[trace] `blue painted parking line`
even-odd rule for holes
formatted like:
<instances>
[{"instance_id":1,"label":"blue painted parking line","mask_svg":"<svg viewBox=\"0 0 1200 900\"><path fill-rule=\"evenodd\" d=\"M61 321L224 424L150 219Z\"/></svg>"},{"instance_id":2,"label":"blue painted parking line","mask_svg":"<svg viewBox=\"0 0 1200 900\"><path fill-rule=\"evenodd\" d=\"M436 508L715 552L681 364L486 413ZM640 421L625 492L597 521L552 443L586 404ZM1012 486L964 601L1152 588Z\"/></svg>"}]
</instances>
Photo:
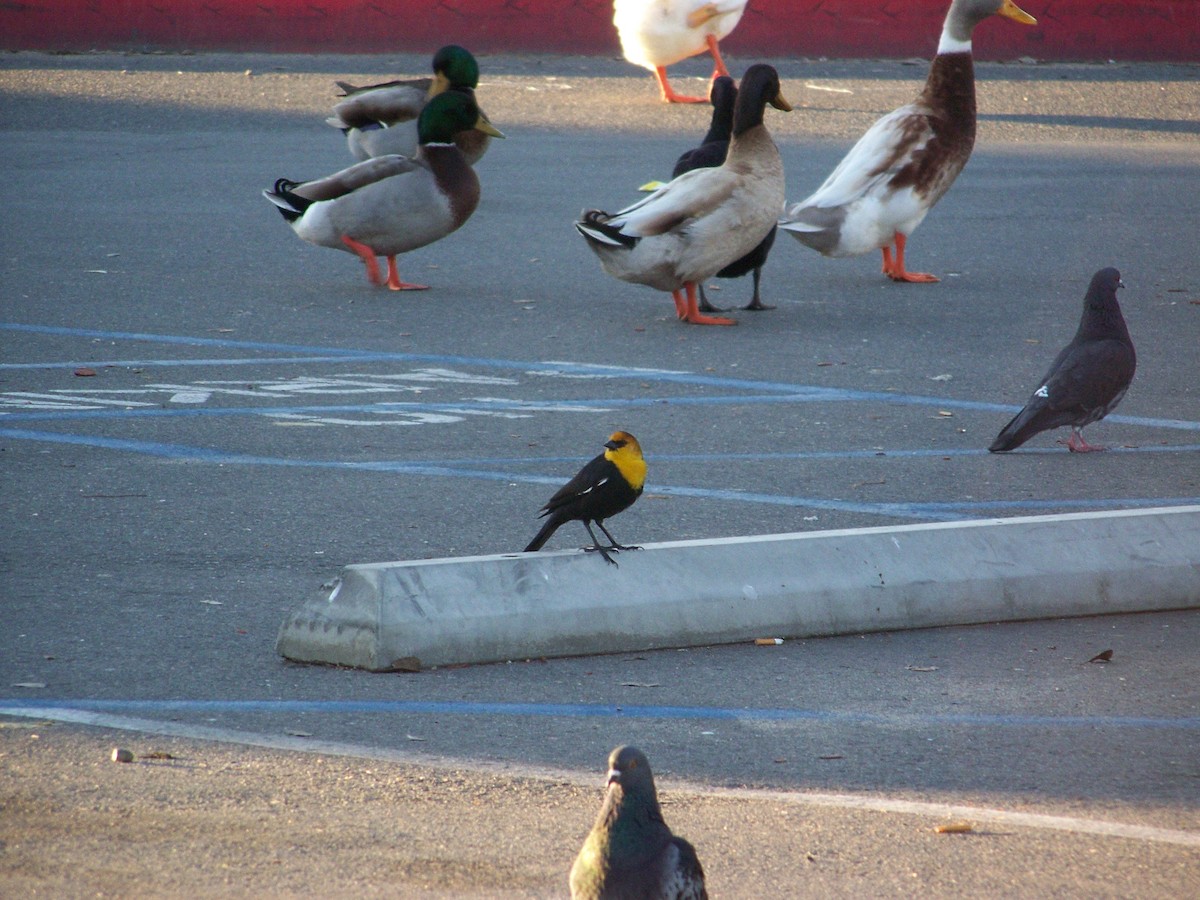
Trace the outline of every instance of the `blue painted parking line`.
<instances>
[{"instance_id":1,"label":"blue painted parking line","mask_svg":"<svg viewBox=\"0 0 1200 900\"><path fill-rule=\"evenodd\" d=\"M365 461L299 459L255 455L202 447L99 436L8 428L0 428L0 437L102 448L177 460L212 464L353 470L430 477L467 478L508 483L556 485L563 479L561 474L545 476L510 470L491 470L479 468L479 461L457 461L453 464L436 464L387 460ZM1166 498L1101 498L1095 499L990 501L974 502L870 503L733 490L712 489L652 483L648 488L651 493L699 499L866 513L876 515L927 520L960 521L969 513L1017 509L1027 511L1041 511L1068 508L1074 509L1139 508L1200 504L1200 497ZM977 455L986 455L986 451L970 451Z\"/></svg>"},{"instance_id":2,"label":"blue painted parking line","mask_svg":"<svg viewBox=\"0 0 1200 900\"><path fill-rule=\"evenodd\" d=\"M666 720L808 722L879 726L928 725L989 727L1084 728L1089 729L1122 728L1200 731L1200 717L1042 715L970 713L884 713L776 708L560 703L432 701L200 700L150 700L30 699L0 699L0 710L33 708L130 713L179 713L392 714L589 718L630 718Z\"/></svg>"},{"instance_id":3,"label":"blue painted parking line","mask_svg":"<svg viewBox=\"0 0 1200 900\"><path fill-rule=\"evenodd\" d=\"M556 376L603 381L611 379L706 389L708 393L631 398L610 396L534 401L489 396L447 401L334 402L327 404L278 402L298 396L426 391L430 384L518 386L511 376L486 376L445 368L420 368L400 374L351 374L244 382L203 380L184 384L143 384L126 390L81 388L40 392L9 392L0 398L9 404L0 414L0 435L12 439L86 446L185 461L230 465L336 469L546 485L558 484L563 474L543 475L527 471L530 466L581 461L564 457L492 460L470 459L433 463L393 460L360 461L281 458L211 448L17 427L23 425L159 419L192 419L259 416L280 424L350 425L448 423L470 416L520 417L539 412L586 412L665 407L815 403L863 403L933 407L942 410L1009 414L1016 406L963 399L750 380L658 369L633 369L584 363L392 352L219 338L0 323L0 331L113 342L150 343L230 351L233 359L139 361L165 365L240 365L326 362L331 364L398 363L477 370L504 370L520 376ZM951 521L1010 510L1033 512L1068 509L1139 508L1197 503L1197 497L881 503L652 483L654 493L705 500L851 512L920 520ZM985 449L923 449L654 455L663 462L751 462L985 457ZM1200 432L1200 422L1114 415L1110 420L1140 426ZM1113 448L1116 453L1196 452L1200 445ZM0 363L0 367L52 367L71 363ZM236 399L236 405L203 405L213 396ZM133 365L128 359L112 365Z\"/></svg>"},{"instance_id":4,"label":"blue painted parking line","mask_svg":"<svg viewBox=\"0 0 1200 900\"><path fill-rule=\"evenodd\" d=\"M730 396L631 398L606 398L554 401L556 406L604 406L612 408L652 407L663 404L688 405L724 405L813 402L848 402L930 406L946 409L1010 414L1020 409L1016 405L914 394L856 390L734 378L666 370L627 368L571 362L549 362L437 354L393 353L353 349L134 332L119 332L0 322L0 329L15 332L119 341L162 343L179 346L214 347L251 352L296 353L295 362L323 359L340 362L401 362L512 370L518 372L647 381L746 392ZM390 409L453 411L454 404L373 404L329 407L232 408L208 410L175 410L63 411L60 416L98 418L128 416L192 415L317 414L321 412L372 412ZM1200 432L1200 421L1195 421L1115 415L1107 418L1113 422L1141 426ZM0 416L12 422L14 416L52 417L52 413L10 412ZM94 368L102 363L65 363L37 363L41 367L88 365ZM187 360L163 360L162 365L197 363ZM150 364L127 361L107 364L129 366ZM258 361L250 356L237 364L247 366ZM519 410L523 401L504 401ZM273 356L270 362L277 363L282 358ZM460 412L470 407L458 404ZM228 364L214 359L213 365Z\"/></svg>"}]
</instances>

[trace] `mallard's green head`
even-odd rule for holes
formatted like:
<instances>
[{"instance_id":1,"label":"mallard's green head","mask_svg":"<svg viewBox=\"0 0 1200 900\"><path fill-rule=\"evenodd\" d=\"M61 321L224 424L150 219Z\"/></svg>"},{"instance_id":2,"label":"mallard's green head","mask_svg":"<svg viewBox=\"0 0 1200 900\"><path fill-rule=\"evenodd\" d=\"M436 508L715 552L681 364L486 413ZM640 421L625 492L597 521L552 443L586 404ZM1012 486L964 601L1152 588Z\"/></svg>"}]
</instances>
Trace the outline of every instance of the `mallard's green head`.
<instances>
[{"instance_id":1,"label":"mallard's green head","mask_svg":"<svg viewBox=\"0 0 1200 900\"><path fill-rule=\"evenodd\" d=\"M476 59L469 51L458 45L446 45L437 51L433 59L434 82L430 89L429 96L435 95L451 88L476 88L479 80L479 67Z\"/></svg>"},{"instance_id":2,"label":"mallard's green head","mask_svg":"<svg viewBox=\"0 0 1200 900\"><path fill-rule=\"evenodd\" d=\"M423 144L452 142L455 134L474 129L495 137L505 137L481 113L470 91L450 90L431 98L423 108L418 120L419 143Z\"/></svg>"}]
</instances>

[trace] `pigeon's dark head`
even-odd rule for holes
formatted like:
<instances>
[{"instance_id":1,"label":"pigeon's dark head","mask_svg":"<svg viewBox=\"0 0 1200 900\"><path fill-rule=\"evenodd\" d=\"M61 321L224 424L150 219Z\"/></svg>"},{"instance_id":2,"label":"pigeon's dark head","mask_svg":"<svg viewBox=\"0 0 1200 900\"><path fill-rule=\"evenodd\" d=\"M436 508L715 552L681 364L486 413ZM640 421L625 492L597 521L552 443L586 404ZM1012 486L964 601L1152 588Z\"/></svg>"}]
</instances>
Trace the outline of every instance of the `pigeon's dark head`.
<instances>
[{"instance_id":1,"label":"pigeon's dark head","mask_svg":"<svg viewBox=\"0 0 1200 900\"><path fill-rule=\"evenodd\" d=\"M1107 267L1098 271L1093 277L1091 284L1092 289L1102 292L1106 295L1115 295L1116 289L1125 287L1119 272L1115 267Z\"/></svg>"},{"instance_id":2,"label":"pigeon's dark head","mask_svg":"<svg viewBox=\"0 0 1200 900\"><path fill-rule=\"evenodd\" d=\"M653 792L653 779L648 759L645 754L636 747L622 746L613 750L609 757L608 786L616 785L626 791L648 787Z\"/></svg>"},{"instance_id":3,"label":"pigeon's dark head","mask_svg":"<svg viewBox=\"0 0 1200 900\"><path fill-rule=\"evenodd\" d=\"M1118 288L1123 288L1124 284L1117 269L1113 267L1106 267L1096 272L1091 280L1088 291L1085 295L1085 314L1091 309L1093 315L1099 314L1107 318L1117 313L1119 306L1116 296Z\"/></svg>"}]
</instances>

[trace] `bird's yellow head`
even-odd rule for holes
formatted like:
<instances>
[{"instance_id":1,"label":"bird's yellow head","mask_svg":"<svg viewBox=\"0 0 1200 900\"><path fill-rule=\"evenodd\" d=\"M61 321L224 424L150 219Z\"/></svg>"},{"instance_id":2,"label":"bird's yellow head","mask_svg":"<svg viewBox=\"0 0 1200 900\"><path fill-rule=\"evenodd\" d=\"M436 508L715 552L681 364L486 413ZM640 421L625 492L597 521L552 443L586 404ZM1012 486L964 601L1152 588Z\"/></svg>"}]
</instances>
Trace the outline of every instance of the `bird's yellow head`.
<instances>
[{"instance_id":1,"label":"bird's yellow head","mask_svg":"<svg viewBox=\"0 0 1200 900\"><path fill-rule=\"evenodd\" d=\"M643 486L647 469L640 445L634 436L624 431L616 431L610 435L608 440L604 445L605 449L604 456L615 465L629 484L635 489L639 489Z\"/></svg>"}]
</instances>

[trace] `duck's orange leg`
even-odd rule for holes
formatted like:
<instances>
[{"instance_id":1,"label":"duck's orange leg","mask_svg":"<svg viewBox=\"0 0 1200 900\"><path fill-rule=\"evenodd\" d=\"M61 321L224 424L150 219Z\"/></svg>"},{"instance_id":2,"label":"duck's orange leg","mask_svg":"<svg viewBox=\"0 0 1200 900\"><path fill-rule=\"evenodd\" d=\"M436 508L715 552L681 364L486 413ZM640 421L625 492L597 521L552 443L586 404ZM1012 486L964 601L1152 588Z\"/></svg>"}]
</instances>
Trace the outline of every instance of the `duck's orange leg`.
<instances>
[{"instance_id":1,"label":"duck's orange leg","mask_svg":"<svg viewBox=\"0 0 1200 900\"><path fill-rule=\"evenodd\" d=\"M676 93L668 81L665 67L659 65L655 70L655 75L659 86L662 99L667 102L676 103L709 103L709 98L684 95Z\"/></svg>"},{"instance_id":2,"label":"duck's orange leg","mask_svg":"<svg viewBox=\"0 0 1200 900\"><path fill-rule=\"evenodd\" d=\"M705 37L707 45L714 62L714 68L712 79L714 82L717 77L730 75L719 51L717 38L711 34Z\"/></svg>"},{"instance_id":3,"label":"duck's orange leg","mask_svg":"<svg viewBox=\"0 0 1200 900\"><path fill-rule=\"evenodd\" d=\"M395 255L387 256L388 272L387 286L393 291L414 290L427 290L430 288L426 285L403 282L400 278L396 262Z\"/></svg>"},{"instance_id":4,"label":"duck's orange leg","mask_svg":"<svg viewBox=\"0 0 1200 900\"><path fill-rule=\"evenodd\" d=\"M935 283L941 280L930 273L908 272L905 268L904 260L907 237L898 231L894 235L894 241L896 250L894 260L888 246L882 247L883 259L883 272L890 278L895 281L914 283Z\"/></svg>"},{"instance_id":5,"label":"duck's orange leg","mask_svg":"<svg viewBox=\"0 0 1200 900\"><path fill-rule=\"evenodd\" d=\"M678 319L682 321L686 321L687 315L687 304L682 292L683 291L677 290L672 292L672 296L675 306Z\"/></svg>"},{"instance_id":6,"label":"duck's orange leg","mask_svg":"<svg viewBox=\"0 0 1200 900\"><path fill-rule=\"evenodd\" d=\"M699 311L696 284L690 282L685 284L687 299L686 311L678 317L682 320L693 324L733 326L737 324L736 320L725 317L705 315ZM673 293L678 311L680 304L678 292Z\"/></svg>"},{"instance_id":7,"label":"duck's orange leg","mask_svg":"<svg viewBox=\"0 0 1200 900\"><path fill-rule=\"evenodd\" d=\"M381 285L383 281L380 276L379 268L374 251L370 247L347 236L341 238L343 243L363 260L366 266L368 279L372 285Z\"/></svg>"}]
</instances>

